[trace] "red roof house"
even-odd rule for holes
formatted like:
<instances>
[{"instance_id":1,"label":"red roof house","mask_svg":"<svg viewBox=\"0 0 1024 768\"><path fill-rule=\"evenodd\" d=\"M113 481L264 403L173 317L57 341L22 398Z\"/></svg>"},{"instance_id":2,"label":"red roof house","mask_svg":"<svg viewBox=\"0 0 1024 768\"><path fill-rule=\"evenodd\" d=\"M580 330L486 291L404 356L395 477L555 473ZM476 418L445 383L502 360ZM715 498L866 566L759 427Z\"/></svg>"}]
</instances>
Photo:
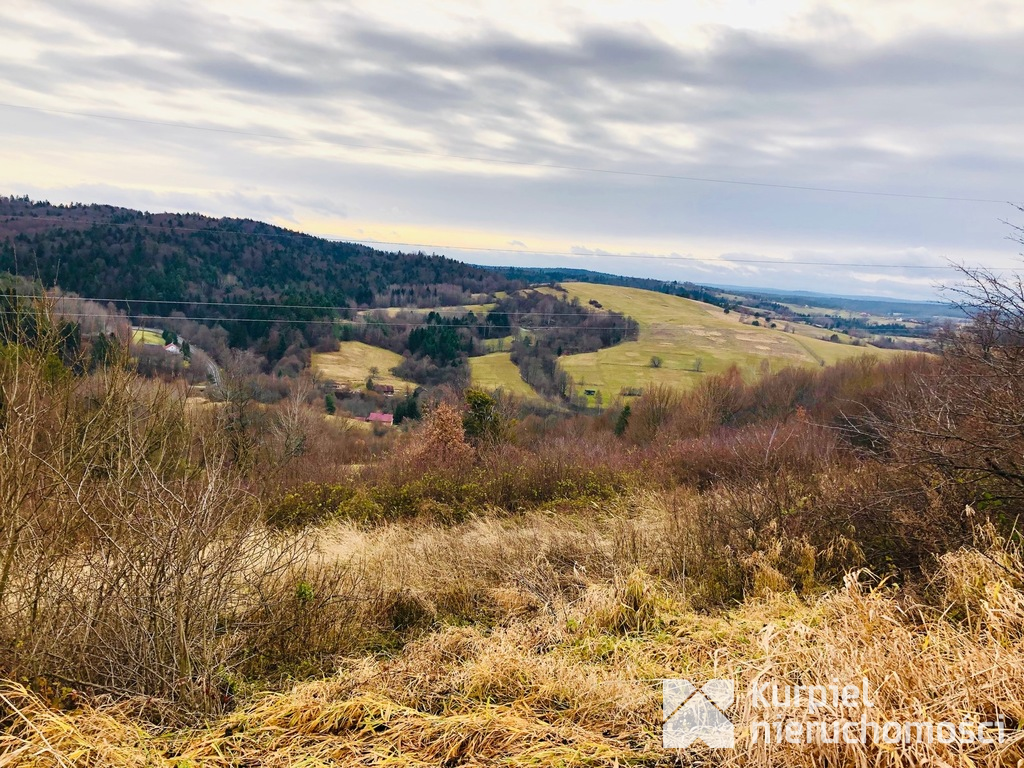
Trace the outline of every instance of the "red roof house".
<instances>
[{"instance_id":1,"label":"red roof house","mask_svg":"<svg viewBox=\"0 0 1024 768\"><path fill-rule=\"evenodd\" d=\"M368 415L367 421L373 423L379 423L392 425L394 419L393 414L377 412L373 412Z\"/></svg>"}]
</instances>

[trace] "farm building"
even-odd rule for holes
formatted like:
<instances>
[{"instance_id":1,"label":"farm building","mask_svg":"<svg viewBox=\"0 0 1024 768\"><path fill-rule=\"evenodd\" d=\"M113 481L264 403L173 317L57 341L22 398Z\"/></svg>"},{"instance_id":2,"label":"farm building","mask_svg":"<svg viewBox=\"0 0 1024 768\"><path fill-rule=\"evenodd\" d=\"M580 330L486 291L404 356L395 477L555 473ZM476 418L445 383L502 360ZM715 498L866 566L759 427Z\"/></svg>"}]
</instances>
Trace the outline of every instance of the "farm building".
<instances>
[{"instance_id":1,"label":"farm building","mask_svg":"<svg viewBox=\"0 0 1024 768\"><path fill-rule=\"evenodd\" d=\"M394 418L392 414L377 412L371 412L367 418L367 421L371 423L379 423L388 425L392 425Z\"/></svg>"}]
</instances>

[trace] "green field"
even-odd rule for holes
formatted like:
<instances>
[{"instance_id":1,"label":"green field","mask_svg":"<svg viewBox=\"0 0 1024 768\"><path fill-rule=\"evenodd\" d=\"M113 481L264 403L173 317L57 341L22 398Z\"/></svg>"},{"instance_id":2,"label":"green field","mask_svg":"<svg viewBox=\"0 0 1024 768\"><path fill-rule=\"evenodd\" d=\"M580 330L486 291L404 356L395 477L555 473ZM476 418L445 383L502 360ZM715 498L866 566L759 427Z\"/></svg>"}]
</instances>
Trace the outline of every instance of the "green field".
<instances>
[{"instance_id":1,"label":"green field","mask_svg":"<svg viewBox=\"0 0 1024 768\"><path fill-rule=\"evenodd\" d=\"M484 345L489 353L498 352L506 352L510 351L514 337L510 335L496 339L487 339L484 341Z\"/></svg>"},{"instance_id":2,"label":"green field","mask_svg":"<svg viewBox=\"0 0 1024 768\"><path fill-rule=\"evenodd\" d=\"M502 389L512 394L526 398L536 398L540 397L536 391L521 379L518 368L511 362L509 352L499 352L469 359L471 378L473 385L487 390Z\"/></svg>"},{"instance_id":3,"label":"green field","mask_svg":"<svg viewBox=\"0 0 1024 768\"><path fill-rule=\"evenodd\" d=\"M377 368L378 372L375 378L376 383L392 385L399 392L407 387L416 388L416 384L397 377L391 373L391 369L403 361L402 356L387 350L356 341L340 342L340 350L332 353L316 353L312 355L312 367L337 383L358 387L364 385L371 372L371 368Z\"/></svg>"},{"instance_id":4,"label":"green field","mask_svg":"<svg viewBox=\"0 0 1024 768\"><path fill-rule=\"evenodd\" d=\"M155 331L138 328L133 328L132 333L132 340L134 344L149 345L154 345L165 346L166 343L161 334Z\"/></svg>"},{"instance_id":5,"label":"green field","mask_svg":"<svg viewBox=\"0 0 1024 768\"><path fill-rule=\"evenodd\" d=\"M374 379L381 384L391 384L399 393L407 387L416 388L416 384L393 375L390 370L402 362L402 356L387 350L356 341L340 342L340 350L332 353L317 353L312 356L312 367L328 379L357 388L365 384L371 368L376 367L379 373ZM509 352L496 352L485 356L470 358L469 362L473 384L486 390L501 389L521 397L536 398L540 396L522 380L516 367L511 361Z\"/></svg>"},{"instance_id":6,"label":"green field","mask_svg":"<svg viewBox=\"0 0 1024 768\"><path fill-rule=\"evenodd\" d=\"M773 329L742 324L738 313L726 314L718 307L682 298L645 290L585 283L563 283L569 294L584 303L596 299L604 308L628 314L640 323L639 339L592 353L563 357L560 363L582 389L598 389L607 403L625 388L638 388L657 383L686 387L692 386L705 374L721 372L736 364L745 375L754 376L767 364L772 370L791 365L818 366L866 354L887 357L897 353L888 350L839 344ZM654 356L661 358L661 368L651 367L650 362Z\"/></svg>"},{"instance_id":7,"label":"green field","mask_svg":"<svg viewBox=\"0 0 1024 768\"><path fill-rule=\"evenodd\" d=\"M626 391L659 383L688 389L706 375L723 372L734 364L750 379L766 368L774 370L791 365L816 367L867 354L885 358L901 353L888 350L850 345L848 336L840 335L842 343L834 343L812 336L823 331L792 322L794 333L742 323L740 313L727 314L719 307L652 291L588 283L563 283L570 297L577 297L583 304L596 299L605 309L618 311L633 317L640 325L639 339L595 352L562 357L561 366L575 379L579 390L598 390L607 404ZM364 383L372 367L379 369L378 382L395 386L397 391L416 384L391 375L390 370L402 361L400 354L354 341L341 343L340 351L313 355L313 366L330 379L356 387ZM469 360L473 385L488 389L502 389L520 396L535 398L540 396L522 380L507 351L495 352ZM441 306L434 311L448 313L465 309ZM661 367L651 367L653 356L661 359ZM488 349L496 349L498 340L488 340ZM511 346L511 336L504 339L506 350ZM554 289L539 289L554 294Z\"/></svg>"}]
</instances>

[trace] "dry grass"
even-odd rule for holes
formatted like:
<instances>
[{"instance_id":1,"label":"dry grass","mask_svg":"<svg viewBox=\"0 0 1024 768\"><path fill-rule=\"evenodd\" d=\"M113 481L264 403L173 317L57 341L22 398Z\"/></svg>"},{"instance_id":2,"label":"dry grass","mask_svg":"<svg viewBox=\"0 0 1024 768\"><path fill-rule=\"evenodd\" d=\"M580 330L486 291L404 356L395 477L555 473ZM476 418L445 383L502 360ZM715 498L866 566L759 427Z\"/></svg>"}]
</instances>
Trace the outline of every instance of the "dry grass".
<instances>
[{"instance_id":1,"label":"dry grass","mask_svg":"<svg viewBox=\"0 0 1024 768\"><path fill-rule=\"evenodd\" d=\"M595 766L706 764L762 766L1024 765L1024 558L1016 531L1004 540L956 490L939 492L926 467L891 466L844 450L803 412L854 392L870 403L879 370L866 364L829 367L816 384L803 376L764 376L758 390L742 387L738 375L708 380L693 396L645 397L621 440L596 421L570 420L521 432L534 445L467 443L461 413L447 400L351 484L351 468L331 462L363 440L324 419L299 390L272 410L256 405L243 383L229 383L220 408L189 408L181 391L139 381L116 365L91 377L72 378L35 341L0 351L0 766L147 766ZM751 744L753 706L743 693L760 680L802 686L870 681L873 721L1007 721L1011 738L999 745L811 743L796 747ZM727 677L737 682L737 750L676 753L661 748L661 679ZM299 488L330 527L285 532L267 526L264 503L275 489ZM341 523L331 507L389 503L402 514L350 517L375 523ZM857 569L862 562L899 575L899 586ZM616 480L627 466L645 486ZM812 715L787 708L785 716L806 722ZM730 432L715 425L753 424Z\"/></svg>"},{"instance_id":2,"label":"dry grass","mask_svg":"<svg viewBox=\"0 0 1024 768\"><path fill-rule=\"evenodd\" d=\"M132 341L136 344L157 345L163 347L166 343L162 335L156 331L140 328L132 328Z\"/></svg>"},{"instance_id":3,"label":"dry grass","mask_svg":"<svg viewBox=\"0 0 1024 768\"><path fill-rule=\"evenodd\" d=\"M469 358L472 383L476 386L488 391L500 389L511 394L526 398L540 398L539 394L528 384L523 380L517 367L510 359L510 352L493 352L487 355Z\"/></svg>"},{"instance_id":4,"label":"dry grass","mask_svg":"<svg viewBox=\"0 0 1024 768\"><path fill-rule=\"evenodd\" d=\"M388 350L357 341L340 342L339 351L330 353L317 353L312 356L312 367L324 376L340 384L344 383L356 388L362 387L371 373L371 368L376 368L378 373L374 378L377 383L394 386L398 392L406 387L415 388L416 384L400 378L391 373L391 369L402 363L402 356Z\"/></svg>"},{"instance_id":5,"label":"dry grass","mask_svg":"<svg viewBox=\"0 0 1024 768\"><path fill-rule=\"evenodd\" d=\"M876 704L873 719L898 721L984 719L1001 712L1013 723L1024 721L1024 601L1020 553L991 540L938 561L930 596L913 599L855 572L841 589L803 598L764 583L761 594L720 615L697 614L688 603L684 579L648 575L666 555L661 535L670 522L669 504L639 496L601 516L573 518L536 513L517 519L480 518L460 526L392 525L369 531L347 526L332 530L323 543L325 557L358 567L367 579L420 605L430 627L396 654L339 658L336 676L279 693L259 695L201 728L157 729L138 716L145 702L93 703L63 714L49 710L38 697L13 682L0 688L0 716L7 727L0 741L0 766L57 765L289 766L293 765L508 766L677 765L681 756L660 747L660 677L732 677L739 692L758 679L805 685L868 678ZM1014 765L1024 756L1020 731L999 746L815 744L804 747L750 747L744 724L754 714L741 697L735 711L739 748L733 752L699 751L682 756L682 762L764 766L877 765Z\"/></svg>"}]
</instances>

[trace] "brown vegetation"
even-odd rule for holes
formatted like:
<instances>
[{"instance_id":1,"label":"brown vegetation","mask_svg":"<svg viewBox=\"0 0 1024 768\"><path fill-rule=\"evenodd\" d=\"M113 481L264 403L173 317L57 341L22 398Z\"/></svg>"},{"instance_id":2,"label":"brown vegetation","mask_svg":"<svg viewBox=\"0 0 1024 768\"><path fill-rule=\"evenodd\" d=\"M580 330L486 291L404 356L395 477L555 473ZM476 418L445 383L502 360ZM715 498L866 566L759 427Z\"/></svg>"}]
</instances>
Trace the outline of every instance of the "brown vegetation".
<instances>
[{"instance_id":1,"label":"brown vegetation","mask_svg":"<svg viewBox=\"0 0 1024 768\"><path fill-rule=\"evenodd\" d=\"M818 371L781 370L745 384L736 372L707 377L687 395L652 387L624 413L617 405L601 416L528 415L478 392L435 402L422 423L378 439L326 419L315 387L292 383L288 399L272 406L260 403L242 366L224 376L219 402L195 407L175 384L141 380L120 362L77 376L56 355L60 340L42 313L33 324L7 327L0 351L0 680L0 765L371 765L674 765L681 757L660 746L658 678L770 679L805 684L866 676L876 685L879 718L903 720L1005 717L1013 736L1001 746L813 744L803 749L743 747L727 755L698 752L688 758L758 765L877 764L1013 764L1024 758L1017 724L1024 718L1024 565L1017 531L1019 436L1013 406L1022 336L998 314L947 340L945 356L851 361Z\"/></svg>"}]
</instances>

